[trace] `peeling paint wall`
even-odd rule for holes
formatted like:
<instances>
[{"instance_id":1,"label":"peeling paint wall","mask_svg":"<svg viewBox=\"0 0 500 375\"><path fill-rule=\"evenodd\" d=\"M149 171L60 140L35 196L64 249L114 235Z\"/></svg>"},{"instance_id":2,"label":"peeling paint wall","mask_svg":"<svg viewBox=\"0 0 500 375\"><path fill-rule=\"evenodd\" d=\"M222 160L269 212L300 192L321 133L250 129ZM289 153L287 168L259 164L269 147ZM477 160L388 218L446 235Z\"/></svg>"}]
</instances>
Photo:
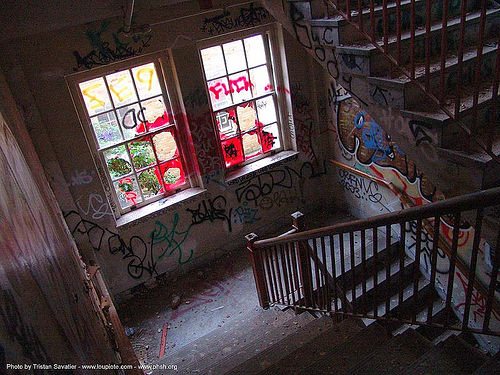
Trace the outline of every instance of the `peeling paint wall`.
<instances>
[{"instance_id":1,"label":"peeling paint wall","mask_svg":"<svg viewBox=\"0 0 500 375\"><path fill-rule=\"evenodd\" d=\"M97 305L89 292L88 281L74 243L65 226L53 196L47 193L47 183L39 168L34 174L26 161L21 148L27 153L32 149L27 133L20 134L19 129L8 123L3 114L9 112L9 120L16 111L5 102L6 92L3 77L1 75L0 130L0 369L10 372L8 366L22 365L22 373L50 374L50 370L36 370L32 364L65 364L110 363L117 361L108 339L108 335L97 312ZM57 371L63 374L83 373L81 369L68 369ZM19 145L10 128L17 130L16 135L22 137ZM30 166L36 165L36 160L30 160ZM13 371L20 367L10 367Z\"/></svg>"}]
</instances>

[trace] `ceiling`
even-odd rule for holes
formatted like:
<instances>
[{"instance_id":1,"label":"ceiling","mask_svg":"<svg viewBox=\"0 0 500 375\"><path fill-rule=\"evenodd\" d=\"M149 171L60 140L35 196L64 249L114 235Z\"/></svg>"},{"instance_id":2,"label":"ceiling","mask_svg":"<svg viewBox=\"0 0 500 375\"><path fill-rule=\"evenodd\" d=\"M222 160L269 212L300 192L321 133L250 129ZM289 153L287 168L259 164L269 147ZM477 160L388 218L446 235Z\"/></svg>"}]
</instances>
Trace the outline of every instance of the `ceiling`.
<instances>
[{"instance_id":1,"label":"ceiling","mask_svg":"<svg viewBox=\"0 0 500 375\"><path fill-rule=\"evenodd\" d=\"M127 0L0 0L0 23L1 27L0 42L67 27L99 20L115 16L122 16ZM170 6L178 3L185 2L190 0L135 0L135 9L152 9Z\"/></svg>"}]
</instances>

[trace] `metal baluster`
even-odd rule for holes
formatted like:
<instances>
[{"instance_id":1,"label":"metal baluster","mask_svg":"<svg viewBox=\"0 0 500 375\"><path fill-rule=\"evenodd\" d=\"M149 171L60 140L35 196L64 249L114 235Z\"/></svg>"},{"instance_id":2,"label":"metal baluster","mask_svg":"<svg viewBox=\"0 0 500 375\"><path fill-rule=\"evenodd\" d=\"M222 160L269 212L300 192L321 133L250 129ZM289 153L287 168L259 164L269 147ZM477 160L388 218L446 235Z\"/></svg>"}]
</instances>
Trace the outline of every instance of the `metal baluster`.
<instances>
[{"instance_id":1,"label":"metal baluster","mask_svg":"<svg viewBox=\"0 0 500 375\"><path fill-rule=\"evenodd\" d=\"M420 264L421 248L422 242L421 244L422 230L422 220L420 217L417 221L416 234L416 245L414 265L413 272L413 293L412 297L411 297L413 301L412 306L413 306L412 313L412 317L411 319L412 323L416 323L416 318L418 303L418 294L420 274Z\"/></svg>"},{"instance_id":2,"label":"metal baluster","mask_svg":"<svg viewBox=\"0 0 500 375\"><path fill-rule=\"evenodd\" d=\"M440 232L440 226L441 222L440 215L436 215L434 218L433 244L431 259L430 287L431 292L435 290L435 282L437 270L437 258L439 250ZM428 302L427 321L428 323L432 322L433 316L434 297L434 293L430 293Z\"/></svg>"},{"instance_id":3,"label":"metal baluster","mask_svg":"<svg viewBox=\"0 0 500 375\"><path fill-rule=\"evenodd\" d=\"M450 314L452 314L451 307L451 302L453 290L453 284L456 264L458 243L460 228L460 222L461 216L460 212L454 215L454 223L452 244L449 273L447 289L445 306L446 312L445 326L449 326L449 322Z\"/></svg>"},{"instance_id":4,"label":"metal baluster","mask_svg":"<svg viewBox=\"0 0 500 375\"><path fill-rule=\"evenodd\" d=\"M483 214L483 209L481 208L477 210L476 219L474 227L474 237L469 270L470 270L464 309L464 313L462 325L462 329L463 331L467 330L469 318L470 310L471 299L474 287L474 283L476 274L476 269L479 246L482 226Z\"/></svg>"}]
</instances>

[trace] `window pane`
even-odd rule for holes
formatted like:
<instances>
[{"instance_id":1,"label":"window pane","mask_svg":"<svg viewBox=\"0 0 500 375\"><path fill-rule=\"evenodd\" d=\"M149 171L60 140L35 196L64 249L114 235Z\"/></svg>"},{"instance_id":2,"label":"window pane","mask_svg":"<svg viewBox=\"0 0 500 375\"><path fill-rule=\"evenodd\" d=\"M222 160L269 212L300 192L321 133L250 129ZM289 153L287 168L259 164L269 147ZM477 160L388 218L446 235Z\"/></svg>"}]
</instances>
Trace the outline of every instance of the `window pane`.
<instances>
[{"instance_id":1,"label":"window pane","mask_svg":"<svg viewBox=\"0 0 500 375\"><path fill-rule=\"evenodd\" d=\"M109 172L113 179L118 178L127 174L131 172L132 170L130 161L125 145L122 145L111 149L104 152L104 154Z\"/></svg>"},{"instance_id":2,"label":"window pane","mask_svg":"<svg viewBox=\"0 0 500 375\"><path fill-rule=\"evenodd\" d=\"M256 156L262 153L262 148L260 144L260 140L258 135L256 131L248 133L247 133L242 136L244 153L245 153L245 158L248 159L252 157Z\"/></svg>"},{"instance_id":3,"label":"window pane","mask_svg":"<svg viewBox=\"0 0 500 375\"><path fill-rule=\"evenodd\" d=\"M257 35L252 37L244 39L245 47L247 58L248 65L250 68L259 65L266 63L266 58L263 38L262 35Z\"/></svg>"},{"instance_id":4,"label":"window pane","mask_svg":"<svg viewBox=\"0 0 500 375\"><path fill-rule=\"evenodd\" d=\"M137 89L140 99L144 99L153 96L161 94L161 89L155 67L153 62L149 64L143 65L132 69L132 72Z\"/></svg>"},{"instance_id":5,"label":"window pane","mask_svg":"<svg viewBox=\"0 0 500 375\"><path fill-rule=\"evenodd\" d=\"M82 95L84 99L85 105L89 115L90 116L106 111L110 110L112 107L110 99L106 88L105 83L103 78L97 78L92 80L81 83L79 85Z\"/></svg>"},{"instance_id":6,"label":"window pane","mask_svg":"<svg viewBox=\"0 0 500 375\"><path fill-rule=\"evenodd\" d=\"M279 149L281 146L280 141L280 137L278 125L276 123L271 125L264 127L261 132L261 141L263 152L267 152L272 150Z\"/></svg>"},{"instance_id":7,"label":"window pane","mask_svg":"<svg viewBox=\"0 0 500 375\"><path fill-rule=\"evenodd\" d=\"M257 108L258 114L258 119L261 124L266 125L277 121L276 114L276 109L274 103L273 96L268 96L263 98L256 101Z\"/></svg>"},{"instance_id":8,"label":"window pane","mask_svg":"<svg viewBox=\"0 0 500 375\"><path fill-rule=\"evenodd\" d=\"M182 164L179 159L175 159L162 164L161 164L160 168L165 184L165 186L167 191L176 189L185 183L185 178L182 166Z\"/></svg>"},{"instance_id":9,"label":"window pane","mask_svg":"<svg viewBox=\"0 0 500 375\"><path fill-rule=\"evenodd\" d=\"M108 75L107 74L106 78L111 96L115 107L122 106L137 101L137 97L133 86L132 79L128 70L123 71L112 74Z\"/></svg>"},{"instance_id":10,"label":"window pane","mask_svg":"<svg viewBox=\"0 0 500 375\"><path fill-rule=\"evenodd\" d=\"M232 100L230 96L228 82L226 77L214 80L207 83L210 94L211 103L214 110L217 110L230 105L233 104Z\"/></svg>"},{"instance_id":11,"label":"window pane","mask_svg":"<svg viewBox=\"0 0 500 375\"><path fill-rule=\"evenodd\" d=\"M257 123L256 113L253 105L253 101L237 107L237 111L238 121L240 128L241 132L247 131L256 127Z\"/></svg>"},{"instance_id":12,"label":"window pane","mask_svg":"<svg viewBox=\"0 0 500 375\"><path fill-rule=\"evenodd\" d=\"M122 137L119 129L119 125L114 112L108 112L96 116L91 118L91 123L95 134L98 141L99 147L103 148L111 145L121 141Z\"/></svg>"},{"instance_id":13,"label":"window pane","mask_svg":"<svg viewBox=\"0 0 500 375\"><path fill-rule=\"evenodd\" d=\"M225 75L226 71L222 50L220 46L215 46L201 50L201 54L206 78L208 80Z\"/></svg>"},{"instance_id":14,"label":"window pane","mask_svg":"<svg viewBox=\"0 0 500 375\"><path fill-rule=\"evenodd\" d=\"M244 52L242 40L238 40L233 42L227 43L223 45L224 55L226 62L228 74L240 71L246 69L245 53Z\"/></svg>"},{"instance_id":15,"label":"window pane","mask_svg":"<svg viewBox=\"0 0 500 375\"><path fill-rule=\"evenodd\" d=\"M169 124L170 117L168 113L162 96L159 96L142 102L142 108L145 119L147 122L147 130L149 131L164 125Z\"/></svg>"},{"instance_id":16,"label":"window pane","mask_svg":"<svg viewBox=\"0 0 500 375\"><path fill-rule=\"evenodd\" d=\"M129 143L129 148L133 163L136 169L144 168L145 167L154 164L156 161L151 143L146 139L141 140Z\"/></svg>"},{"instance_id":17,"label":"window pane","mask_svg":"<svg viewBox=\"0 0 500 375\"><path fill-rule=\"evenodd\" d=\"M218 127L221 140L222 139L226 139L233 136L237 134L238 128L236 121L235 108L230 108L216 113L216 120Z\"/></svg>"},{"instance_id":18,"label":"window pane","mask_svg":"<svg viewBox=\"0 0 500 375\"><path fill-rule=\"evenodd\" d=\"M230 92L231 92L233 97L233 101L235 104L244 101L248 100L252 98L251 88L251 84L248 78L248 72L244 72L240 73L230 76L229 77Z\"/></svg>"},{"instance_id":19,"label":"window pane","mask_svg":"<svg viewBox=\"0 0 500 375\"><path fill-rule=\"evenodd\" d=\"M155 167L144 171L138 174L138 181L144 197L146 199L156 195L162 190L162 186L159 180L158 169L159 168Z\"/></svg>"},{"instance_id":20,"label":"window pane","mask_svg":"<svg viewBox=\"0 0 500 375\"><path fill-rule=\"evenodd\" d=\"M259 96L264 95L270 90L271 84L267 66L260 66L262 67L255 68L250 70L250 80L252 85L253 95L255 97Z\"/></svg>"},{"instance_id":21,"label":"window pane","mask_svg":"<svg viewBox=\"0 0 500 375\"><path fill-rule=\"evenodd\" d=\"M221 142L223 154L226 166L229 167L243 162L243 154L241 142L239 137L235 137Z\"/></svg>"},{"instance_id":22,"label":"window pane","mask_svg":"<svg viewBox=\"0 0 500 375\"><path fill-rule=\"evenodd\" d=\"M138 104L133 104L118 109L117 111L119 119L125 139L129 139L137 135L145 132L145 129L143 112L141 112Z\"/></svg>"},{"instance_id":23,"label":"window pane","mask_svg":"<svg viewBox=\"0 0 500 375\"><path fill-rule=\"evenodd\" d=\"M152 137L154 145L159 161L163 161L171 159L179 155L174 137L171 131L167 130L156 134Z\"/></svg>"},{"instance_id":24,"label":"window pane","mask_svg":"<svg viewBox=\"0 0 500 375\"><path fill-rule=\"evenodd\" d=\"M124 208L140 203L142 200L139 191L136 179L132 176L123 178L113 183L117 194L119 202L121 207Z\"/></svg>"}]
</instances>

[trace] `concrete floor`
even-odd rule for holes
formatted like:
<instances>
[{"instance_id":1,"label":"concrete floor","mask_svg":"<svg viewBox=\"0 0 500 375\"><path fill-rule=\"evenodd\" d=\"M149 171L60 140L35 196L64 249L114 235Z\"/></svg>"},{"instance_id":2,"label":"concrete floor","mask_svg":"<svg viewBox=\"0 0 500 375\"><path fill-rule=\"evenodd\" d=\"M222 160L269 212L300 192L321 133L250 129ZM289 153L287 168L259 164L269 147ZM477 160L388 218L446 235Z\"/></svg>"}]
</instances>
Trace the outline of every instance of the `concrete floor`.
<instances>
[{"instance_id":1,"label":"concrete floor","mask_svg":"<svg viewBox=\"0 0 500 375\"><path fill-rule=\"evenodd\" d=\"M225 256L205 267L173 280L158 280L158 285L151 289L144 288L131 299L123 302L117 306L120 317L140 361L144 364L156 363L161 357L170 354L229 322L242 314L251 317L253 313L257 315L261 311L258 302L250 260L246 249L241 249ZM339 212L329 217L323 216L323 220L315 219L314 227L352 219L349 215L343 212ZM173 295L181 297L181 303L176 309L172 309L171 302Z\"/></svg>"}]
</instances>

